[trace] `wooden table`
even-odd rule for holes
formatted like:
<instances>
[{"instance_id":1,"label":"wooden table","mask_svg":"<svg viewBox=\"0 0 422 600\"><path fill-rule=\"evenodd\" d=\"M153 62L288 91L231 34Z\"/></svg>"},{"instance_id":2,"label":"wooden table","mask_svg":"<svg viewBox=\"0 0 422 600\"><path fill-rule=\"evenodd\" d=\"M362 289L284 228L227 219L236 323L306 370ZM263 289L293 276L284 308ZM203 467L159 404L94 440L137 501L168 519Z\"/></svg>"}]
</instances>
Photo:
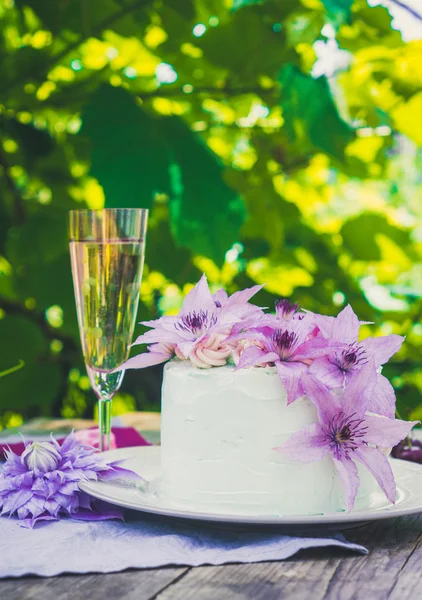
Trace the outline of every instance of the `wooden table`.
<instances>
[{"instance_id":1,"label":"wooden table","mask_svg":"<svg viewBox=\"0 0 422 600\"><path fill-rule=\"evenodd\" d=\"M348 539L365 545L370 551L369 555L363 556L333 548L303 551L286 561L211 567L150 569L103 575L71 575L45 579L33 577L0 581L0 600L181 600L277 600L281 599L316 600L419 600L422 596L422 515L391 520L344 532Z\"/></svg>"}]
</instances>

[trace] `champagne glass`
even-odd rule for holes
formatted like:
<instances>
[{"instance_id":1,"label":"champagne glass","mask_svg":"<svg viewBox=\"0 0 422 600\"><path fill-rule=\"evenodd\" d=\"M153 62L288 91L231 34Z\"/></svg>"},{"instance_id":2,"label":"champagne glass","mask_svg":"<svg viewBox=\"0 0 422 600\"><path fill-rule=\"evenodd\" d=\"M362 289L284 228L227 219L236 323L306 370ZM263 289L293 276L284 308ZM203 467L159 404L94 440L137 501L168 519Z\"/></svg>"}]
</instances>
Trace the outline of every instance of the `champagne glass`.
<instances>
[{"instance_id":1,"label":"champagne glass","mask_svg":"<svg viewBox=\"0 0 422 600\"><path fill-rule=\"evenodd\" d=\"M69 229L71 264L81 343L87 371L91 385L99 400L99 446L101 451L110 449L111 402L124 377L124 371L114 371L128 358L136 319L144 259L145 241L148 213L147 209L104 209L100 210L70 210Z\"/></svg>"}]
</instances>

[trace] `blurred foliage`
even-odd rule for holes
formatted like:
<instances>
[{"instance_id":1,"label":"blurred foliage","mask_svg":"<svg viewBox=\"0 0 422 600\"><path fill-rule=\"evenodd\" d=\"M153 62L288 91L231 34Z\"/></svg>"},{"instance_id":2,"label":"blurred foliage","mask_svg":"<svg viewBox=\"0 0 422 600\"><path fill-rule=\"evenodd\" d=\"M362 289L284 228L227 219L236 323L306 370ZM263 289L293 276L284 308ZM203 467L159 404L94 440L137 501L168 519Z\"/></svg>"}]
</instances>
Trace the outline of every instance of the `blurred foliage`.
<instances>
[{"instance_id":1,"label":"blurred foliage","mask_svg":"<svg viewBox=\"0 0 422 600\"><path fill-rule=\"evenodd\" d=\"M68 209L109 206L151 207L145 275L141 290L140 319L177 311L183 295L204 271L215 289L224 284L230 292L257 283L267 283L257 302L271 307L276 295L291 296L308 309L332 315L349 301L362 319L375 322L364 333L407 335L406 345L385 370L397 389L401 416L422 417L422 299L422 207L421 198L422 90L422 40L404 42L384 7L370 7L365 0L181 0L170 2L158 0L1 0L0 5L0 177L0 371L25 360L25 368L0 379L0 427L27 417L46 415L92 416L94 400L81 358L68 253L66 223ZM161 368L126 373L124 387L115 404L116 410L158 408Z\"/></svg>"}]
</instances>

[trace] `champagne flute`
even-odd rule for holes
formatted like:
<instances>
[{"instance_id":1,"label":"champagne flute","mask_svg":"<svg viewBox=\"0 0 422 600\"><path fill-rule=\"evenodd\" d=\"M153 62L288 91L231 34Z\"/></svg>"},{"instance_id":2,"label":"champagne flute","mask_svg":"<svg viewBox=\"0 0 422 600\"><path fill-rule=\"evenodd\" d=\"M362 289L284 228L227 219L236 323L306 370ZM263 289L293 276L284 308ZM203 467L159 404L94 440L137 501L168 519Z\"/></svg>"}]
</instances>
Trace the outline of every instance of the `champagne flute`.
<instances>
[{"instance_id":1,"label":"champagne flute","mask_svg":"<svg viewBox=\"0 0 422 600\"><path fill-rule=\"evenodd\" d=\"M87 371L91 385L99 400L99 446L101 451L110 449L111 400L122 383L124 371L114 372L128 358L136 319L144 259L145 239L148 215L148 209L103 209L99 210L70 210L69 229L71 264L81 343Z\"/></svg>"}]
</instances>

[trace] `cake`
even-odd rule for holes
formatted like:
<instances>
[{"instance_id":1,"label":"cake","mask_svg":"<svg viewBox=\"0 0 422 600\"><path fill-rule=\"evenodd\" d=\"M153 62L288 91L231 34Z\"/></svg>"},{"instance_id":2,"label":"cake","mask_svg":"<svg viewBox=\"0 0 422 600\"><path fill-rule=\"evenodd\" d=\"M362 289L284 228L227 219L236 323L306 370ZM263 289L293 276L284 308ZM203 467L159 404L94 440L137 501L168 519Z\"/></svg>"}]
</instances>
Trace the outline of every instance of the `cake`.
<instances>
[{"instance_id":1,"label":"cake","mask_svg":"<svg viewBox=\"0 0 422 600\"><path fill-rule=\"evenodd\" d=\"M179 314L143 323L150 328L134 342L148 344L147 351L128 360L119 368L142 368L165 362L162 392L161 472L157 493L169 505L199 512L242 515L312 515L371 508L383 492L389 502L395 503L396 489L393 473L387 456L389 449L407 436L415 423L395 419L395 395L392 386L381 373L382 366L401 346L404 339L397 335L359 339L361 323L349 305L334 317L307 312L284 299L276 302L275 315L266 312L249 302L261 285L229 295L222 289L212 295L204 275L185 298Z\"/></svg>"},{"instance_id":2,"label":"cake","mask_svg":"<svg viewBox=\"0 0 422 600\"><path fill-rule=\"evenodd\" d=\"M225 366L207 370L195 368L187 362L174 359L165 366L162 392L161 429L161 480L159 493L174 505L204 512L269 515L315 514L338 511L344 508L343 492L333 463L328 456L316 463L302 464L287 459L273 449L294 433L316 421L316 407L304 396L287 407L287 396L274 367L235 370L234 366ZM360 486L356 506L360 508L369 507L378 488L376 481L362 467L360 474Z\"/></svg>"}]
</instances>

